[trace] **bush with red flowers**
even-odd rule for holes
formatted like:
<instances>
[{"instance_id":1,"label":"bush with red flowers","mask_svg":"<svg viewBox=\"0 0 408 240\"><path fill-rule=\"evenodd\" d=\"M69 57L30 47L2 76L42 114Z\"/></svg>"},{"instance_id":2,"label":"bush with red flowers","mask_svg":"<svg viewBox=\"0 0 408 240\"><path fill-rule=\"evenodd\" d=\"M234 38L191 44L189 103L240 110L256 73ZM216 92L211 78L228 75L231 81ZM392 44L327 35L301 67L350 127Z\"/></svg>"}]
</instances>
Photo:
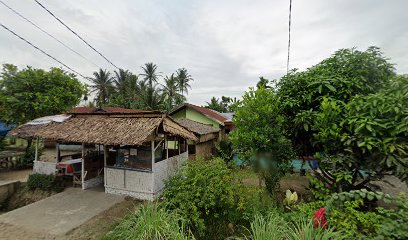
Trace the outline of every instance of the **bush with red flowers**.
<instances>
[{"instance_id":1,"label":"bush with red flowers","mask_svg":"<svg viewBox=\"0 0 408 240\"><path fill-rule=\"evenodd\" d=\"M325 212L325 208L321 208L313 213L315 217L312 218L312 219L314 223L314 227L316 228L320 227L324 229L328 228L327 227L327 220L325 216L326 210Z\"/></svg>"}]
</instances>

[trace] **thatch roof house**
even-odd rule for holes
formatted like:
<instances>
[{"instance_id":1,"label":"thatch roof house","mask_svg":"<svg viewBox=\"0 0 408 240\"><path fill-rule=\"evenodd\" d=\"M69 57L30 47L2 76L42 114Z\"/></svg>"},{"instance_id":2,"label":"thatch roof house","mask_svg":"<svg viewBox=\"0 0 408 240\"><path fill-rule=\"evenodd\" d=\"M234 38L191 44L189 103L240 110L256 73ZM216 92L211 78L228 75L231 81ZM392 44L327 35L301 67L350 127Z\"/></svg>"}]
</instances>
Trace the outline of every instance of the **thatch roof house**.
<instances>
[{"instance_id":1,"label":"thatch roof house","mask_svg":"<svg viewBox=\"0 0 408 240\"><path fill-rule=\"evenodd\" d=\"M111 108L76 108L71 111L63 121L49 121L42 124L27 124L13 130L11 134L19 137L51 140L61 143L78 143L82 145L82 165L80 173L77 179L84 189L104 182L105 192L130 195L142 199L153 200L160 194L164 186L164 181L176 172L178 168L188 157L187 140L198 141L197 136L192 132L161 112L153 111ZM57 163L53 166L41 163L36 159L34 169L39 172L55 172ZM177 142L177 149L169 149L168 141Z\"/></svg>"}]
</instances>

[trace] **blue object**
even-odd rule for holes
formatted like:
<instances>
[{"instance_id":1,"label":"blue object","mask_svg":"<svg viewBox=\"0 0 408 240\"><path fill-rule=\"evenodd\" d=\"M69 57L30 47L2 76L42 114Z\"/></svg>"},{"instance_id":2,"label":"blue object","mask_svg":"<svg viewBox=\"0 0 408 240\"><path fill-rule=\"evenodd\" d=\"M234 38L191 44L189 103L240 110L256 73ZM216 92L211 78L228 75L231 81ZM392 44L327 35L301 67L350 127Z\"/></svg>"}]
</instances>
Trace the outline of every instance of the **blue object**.
<instances>
[{"instance_id":1,"label":"blue object","mask_svg":"<svg viewBox=\"0 0 408 240\"><path fill-rule=\"evenodd\" d=\"M311 170L310 166L311 164L313 168L316 169L317 169L317 160L305 160L303 164L303 160L298 159L294 159L293 161L292 159L292 167L295 172L299 172L302 168L303 169L307 171ZM308 161L312 161L310 162L312 163L309 165Z\"/></svg>"},{"instance_id":2,"label":"blue object","mask_svg":"<svg viewBox=\"0 0 408 240\"><path fill-rule=\"evenodd\" d=\"M244 161L242 159L238 159L240 158L236 155L233 155L233 157L232 162L237 166L242 166L244 165Z\"/></svg>"},{"instance_id":3,"label":"blue object","mask_svg":"<svg viewBox=\"0 0 408 240\"><path fill-rule=\"evenodd\" d=\"M10 127L5 123L0 121L0 136L3 137L7 135L8 131L10 131Z\"/></svg>"}]
</instances>

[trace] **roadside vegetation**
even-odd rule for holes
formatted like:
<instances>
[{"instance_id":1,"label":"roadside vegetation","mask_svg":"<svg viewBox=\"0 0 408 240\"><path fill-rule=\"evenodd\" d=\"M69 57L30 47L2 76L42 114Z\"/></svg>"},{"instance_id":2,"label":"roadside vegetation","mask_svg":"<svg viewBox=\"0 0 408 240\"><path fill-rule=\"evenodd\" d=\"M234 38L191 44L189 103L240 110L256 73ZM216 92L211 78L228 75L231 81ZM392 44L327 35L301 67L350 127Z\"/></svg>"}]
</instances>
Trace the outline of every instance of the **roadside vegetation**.
<instances>
[{"instance_id":1,"label":"roadside vegetation","mask_svg":"<svg viewBox=\"0 0 408 240\"><path fill-rule=\"evenodd\" d=\"M393 196L384 193L372 182L380 180L387 175L394 175L402 181L407 181L408 165L408 76L397 74L393 66L375 46L363 51L352 49L341 49L320 63L304 71L293 70L278 81L270 81L262 77L256 88L251 88L233 107L235 112L234 121L236 128L230 135L230 143L224 143L218 150L220 159L189 161L178 174L167 182L164 194L160 202L148 203L139 211L132 213L107 235L105 239L113 239L117 236L127 239L136 239L141 235L146 239L254 239L258 240L281 239L408 239L408 200L404 194ZM312 169L305 180L309 184L308 194L299 194L291 189L281 189L281 182L291 174L290 159L310 157L318 160L318 169ZM231 151L245 161L245 167L235 167L231 161ZM245 178L258 178L259 185L246 184ZM215 98L208 105L215 110L219 101ZM165 224L159 222L170 218L174 220Z\"/></svg>"}]
</instances>

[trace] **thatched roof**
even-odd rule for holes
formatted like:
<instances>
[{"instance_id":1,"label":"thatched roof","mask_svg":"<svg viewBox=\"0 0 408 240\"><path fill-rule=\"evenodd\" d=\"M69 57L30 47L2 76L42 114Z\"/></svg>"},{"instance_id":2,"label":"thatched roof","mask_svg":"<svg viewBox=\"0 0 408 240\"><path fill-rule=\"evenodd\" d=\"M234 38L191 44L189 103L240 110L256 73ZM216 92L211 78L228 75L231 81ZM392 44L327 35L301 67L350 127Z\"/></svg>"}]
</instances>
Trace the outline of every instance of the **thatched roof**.
<instances>
[{"instance_id":1,"label":"thatched roof","mask_svg":"<svg viewBox=\"0 0 408 240\"><path fill-rule=\"evenodd\" d=\"M33 138L36 133L42 128L47 126L50 124L35 125L31 125L25 124L8 132L8 134L14 136L25 139L29 138Z\"/></svg>"},{"instance_id":2,"label":"thatched roof","mask_svg":"<svg viewBox=\"0 0 408 240\"><path fill-rule=\"evenodd\" d=\"M114 114L131 114L152 113L162 113L159 111L154 111L135 109L120 108L112 107L101 107L97 108L87 107L76 107L67 112L70 114L107 114L105 115Z\"/></svg>"},{"instance_id":3,"label":"thatched roof","mask_svg":"<svg viewBox=\"0 0 408 240\"><path fill-rule=\"evenodd\" d=\"M28 122L21 126L10 131L8 134L16 136L20 138L32 138L35 134L37 132L43 128L48 126L52 123L60 123L70 118L72 116L64 114L59 114L61 115L56 115L40 117Z\"/></svg>"},{"instance_id":4,"label":"thatched roof","mask_svg":"<svg viewBox=\"0 0 408 240\"><path fill-rule=\"evenodd\" d=\"M148 117L142 115L134 116L114 116L116 115L107 116L95 115L89 114L71 118L61 123L51 123L41 127L35 131L31 132L31 137L39 137L48 140L67 142L89 143L111 145L140 145L155 138L159 130L163 129L164 133L168 133L177 136L196 141L197 139L195 135L175 122L165 115L159 114ZM26 128L23 126L15 130L16 135L20 136L20 128Z\"/></svg>"},{"instance_id":5,"label":"thatched roof","mask_svg":"<svg viewBox=\"0 0 408 240\"><path fill-rule=\"evenodd\" d=\"M188 119L184 118L174 120L182 126L191 131L199 135L204 135L206 134L219 132L220 130L211 126Z\"/></svg>"}]
</instances>

